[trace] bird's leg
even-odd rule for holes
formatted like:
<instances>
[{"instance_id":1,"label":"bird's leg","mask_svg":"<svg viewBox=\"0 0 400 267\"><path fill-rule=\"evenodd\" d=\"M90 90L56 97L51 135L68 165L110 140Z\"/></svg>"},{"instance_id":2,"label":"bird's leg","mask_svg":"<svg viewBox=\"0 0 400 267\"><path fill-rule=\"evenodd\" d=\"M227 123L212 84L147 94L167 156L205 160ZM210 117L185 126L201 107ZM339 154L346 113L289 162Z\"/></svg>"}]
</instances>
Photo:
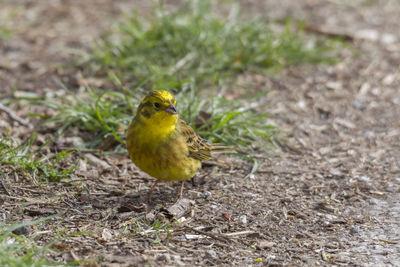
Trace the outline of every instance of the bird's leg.
<instances>
[{"instance_id":1,"label":"bird's leg","mask_svg":"<svg viewBox=\"0 0 400 267\"><path fill-rule=\"evenodd\" d=\"M160 180L157 179L154 183L151 188L148 192L147 195L147 197L149 200L156 186L159 182Z\"/></svg>"},{"instance_id":2,"label":"bird's leg","mask_svg":"<svg viewBox=\"0 0 400 267\"><path fill-rule=\"evenodd\" d=\"M181 199L183 194L184 185L184 181L182 181L179 193L178 198L179 199Z\"/></svg>"}]
</instances>

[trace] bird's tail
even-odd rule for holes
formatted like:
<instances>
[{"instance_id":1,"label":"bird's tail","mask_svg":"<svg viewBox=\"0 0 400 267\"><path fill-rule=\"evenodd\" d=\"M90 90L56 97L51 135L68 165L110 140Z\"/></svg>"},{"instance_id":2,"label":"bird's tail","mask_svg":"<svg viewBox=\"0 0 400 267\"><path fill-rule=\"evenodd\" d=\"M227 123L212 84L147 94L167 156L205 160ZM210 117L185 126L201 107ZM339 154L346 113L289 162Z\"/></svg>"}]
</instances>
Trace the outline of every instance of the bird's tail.
<instances>
[{"instance_id":1,"label":"bird's tail","mask_svg":"<svg viewBox=\"0 0 400 267\"><path fill-rule=\"evenodd\" d=\"M211 147L211 152L214 153L237 153L237 152L234 147L225 145L224 144L220 144L216 143L218 144L212 144Z\"/></svg>"}]
</instances>

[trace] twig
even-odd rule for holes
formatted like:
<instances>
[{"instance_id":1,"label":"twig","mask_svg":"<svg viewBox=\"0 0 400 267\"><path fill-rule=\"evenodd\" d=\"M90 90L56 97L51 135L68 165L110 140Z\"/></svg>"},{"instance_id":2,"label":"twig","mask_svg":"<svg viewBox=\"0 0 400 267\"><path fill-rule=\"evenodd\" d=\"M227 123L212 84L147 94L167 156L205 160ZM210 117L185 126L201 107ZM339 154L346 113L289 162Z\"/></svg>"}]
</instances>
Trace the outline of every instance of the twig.
<instances>
[{"instance_id":1,"label":"twig","mask_svg":"<svg viewBox=\"0 0 400 267\"><path fill-rule=\"evenodd\" d=\"M353 41L354 39L354 37L346 33L344 33L332 30L327 28L314 26L309 25L305 27L306 32L307 31L315 34L324 35L331 38L341 38L345 41Z\"/></svg>"},{"instance_id":2,"label":"twig","mask_svg":"<svg viewBox=\"0 0 400 267\"><path fill-rule=\"evenodd\" d=\"M378 238L380 239L377 239L381 242L383 242L389 244L399 244L400 242L392 240L387 240Z\"/></svg>"},{"instance_id":3,"label":"twig","mask_svg":"<svg viewBox=\"0 0 400 267\"><path fill-rule=\"evenodd\" d=\"M103 152L99 149L86 149L73 147L65 146L59 146L58 149L63 150L73 150L77 152L84 153L88 153L97 154L99 155Z\"/></svg>"},{"instance_id":4,"label":"twig","mask_svg":"<svg viewBox=\"0 0 400 267\"><path fill-rule=\"evenodd\" d=\"M252 234L256 233L256 232L248 230L247 231L243 231L237 232L227 233L223 235L227 237L229 236L233 236L242 235Z\"/></svg>"},{"instance_id":5,"label":"twig","mask_svg":"<svg viewBox=\"0 0 400 267\"><path fill-rule=\"evenodd\" d=\"M381 223L390 224L400 224L400 221L380 221Z\"/></svg>"},{"instance_id":6,"label":"twig","mask_svg":"<svg viewBox=\"0 0 400 267\"><path fill-rule=\"evenodd\" d=\"M4 191L5 191L6 195L11 196L10 192L9 192L3 182L3 180L1 180L0 184Z\"/></svg>"},{"instance_id":7,"label":"twig","mask_svg":"<svg viewBox=\"0 0 400 267\"><path fill-rule=\"evenodd\" d=\"M84 155L86 159L87 157L88 162L93 165L96 166L101 167L102 170L105 170L113 168L105 161L97 157L92 154L88 153L84 154Z\"/></svg>"},{"instance_id":8,"label":"twig","mask_svg":"<svg viewBox=\"0 0 400 267\"><path fill-rule=\"evenodd\" d=\"M324 250L321 250L321 256L324 261L328 261L328 259L327 255Z\"/></svg>"},{"instance_id":9,"label":"twig","mask_svg":"<svg viewBox=\"0 0 400 267\"><path fill-rule=\"evenodd\" d=\"M34 128L33 127L30 123L16 115L14 111L13 111L7 107L0 103L0 111L2 111L6 113L12 120L16 121L20 124L24 126L26 126L30 128Z\"/></svg>"},{"instance_id":10,"label":"twig","mask_svg":"<svg viewBox=\"0 0 400 267\"><path fill-rule=\"evenodd\" d=\"M74 261L80 261L80 259L73 251L72 249L70 252L70 254L71 256Z\"/></svg>"},{"instance_id":11,"label":"twig","mask_svg":"<svg viewBox=\"0 0 400 267\"><path fill-rule=\"evenodd\" d=\"M200 230L198 230L188 226L184 226L188 229L199 234L211 237L212 238L218 240L222 242L236 242L226 237L220 237L212 233Z\"/></svg>"},{"instance_id":12,"label":"twig","mask_svg":"<svg viewBox=\"0 0 400 267\"><path fill-rule=\"evenodd\" d=\"M213 161L209 160L204 161L202 162L203 166L215 166L223 168L226 168L227 166L218 162Z\"/></svg>"}]
</instances>

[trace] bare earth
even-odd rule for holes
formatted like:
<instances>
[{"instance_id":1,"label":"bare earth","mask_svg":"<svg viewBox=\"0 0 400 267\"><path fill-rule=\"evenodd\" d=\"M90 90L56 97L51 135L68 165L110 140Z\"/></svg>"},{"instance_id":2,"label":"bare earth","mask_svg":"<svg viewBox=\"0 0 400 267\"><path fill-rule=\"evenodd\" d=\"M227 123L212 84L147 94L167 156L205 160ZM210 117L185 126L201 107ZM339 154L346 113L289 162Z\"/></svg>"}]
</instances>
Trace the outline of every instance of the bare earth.
<instances>
[{"instance_id":1,"label":"bare earth","mask_svg":"<svg viewBox=\"0 0 400 267\"><path fill-rule=\"evenodd\" d=\"M1 170L9 176L2 178L10 196L1 188L0 220L9 221L30 220L64 212L45 225L32 227L29 234L38 236L43 244L54 239L57 233L65 230L63 241L55 243L51 258L62 261L101 259L100 266L139 266L149 263L153 266L234 265L308 265L400 266L400 30L400 3L396 1L317 1L313 0L243 1L244 16L260 15L272 19L291 17L308 20L310 29L320 34L337 33L347 36L359 53L343 53L343 59L337 65L299 66L284 70L279 79L279 86L269 78L258 75L244 74L241 81L257 89L271 91L266 97L259 100L271 114L273 121L288 133L282 137L282 150L269 149L254 156L262 163L254 177L245 178L252 166L232 158L220 157L217 166L206 166L194 183L186 182L185 197L191 206L183 222L172 221L171 231L152 232L151 220L168 220L167 208L175 203L178 185L162 183L149 205L141 196L154 181L130 164L128 156L103 156L100 163L94 159L80 165L76 175L60 183L37 183L30 175L15 174L9 166L0 166ZM0 90L2 98L28 91L43 94L58 90L61 82L71 89L78 86L78 69L65 67L71 60L80 57L70 53L72 49L89 49L91 43L120 18L121 12L137 8L145 12L151 7L146 1L110 0L21 1L3 0L0 4L0 17L15 13L12 25L13 34L9 40L0 40ZM0 133L4 134L7 128L15 139L25 140L32 131L0 113ZM16 104L10 107L21 117L27 119L28 108ZM64 236L79 231L84 234L68 237ZM47 133L39 132L39 138L45 139Z\"/></svg>"}]
</instances>

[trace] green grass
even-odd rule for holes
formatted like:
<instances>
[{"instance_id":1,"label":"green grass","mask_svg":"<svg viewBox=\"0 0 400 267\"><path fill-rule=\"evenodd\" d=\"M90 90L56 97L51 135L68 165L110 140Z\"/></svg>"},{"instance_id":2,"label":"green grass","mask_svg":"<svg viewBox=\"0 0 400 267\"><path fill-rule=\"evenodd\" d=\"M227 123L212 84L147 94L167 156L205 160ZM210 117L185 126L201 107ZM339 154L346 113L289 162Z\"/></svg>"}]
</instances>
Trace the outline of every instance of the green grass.
<instances>
[{"instance_id":1,"label":"green grass","mask_svg":"<svg viewBox=\"0 0 400 267\"><path fill-rule=\"evenodd\" d=\"M128 104L131 101L123 93L115 91L97 91L89 89L78 96L72 94L65 98L61 102L56 99L50 98L46 98L39 100L32 100L35 104L47 105L55 110L59 113L47 120L47 123L54 123L60 126L55 135L58 136L66 129L71 126L79 126L83 132L88 132L91 137L85 144L86 147L96 147L107 138L111 138L121 144L124 143L125 128L129 123L132 113ZM135 99L131 99L136 103Z\"/></svg>"},{"instance_id":2,"label":"green grass","mask_svg":"<svg viewBox=\"0 0 400 267\"><path fill-rule=\"evenodd\" d=\"M3 41L9 38L12 34L12 25L16 23L14 22L13 24L13 21L17 15L18 13L18 9L14 7L15 8L11 8L7 9L2 6L4 5L0 2L0 41ZM5 8L2 11L1 9Z\"/></svg>"},{"instance_id":3,"label":"green grass","mask_svg":"<svg viewBox=\"0 0 400 267\"><path fill-rule=\"evenodd\" d=\"M28 234L27 236L14 234L14 231L22 227L39 227L45 223L49 223L52 219L59 215L53 215L51 216L31 221L27 221L20 223L16 223L8 225L0 223L0 266L20 267L29 266L75 266L81 264L92 262L91 260L71 261L67 263L53 261L49 260L50 252L58 251L53 245L62 241L66 238L83 234L91 234L88 232L76 232L68 234L65 234L65 229L57 232L52 240L44 244L39 245L38 241L41 237L40 231L37 233Z\"/></svg>"},{"instance_id":4,"label":"green grass","mask_svg":"<svg viewBox=\"0 0 400 267\"><path fill-rule=\"evenodd\" d=\"M8 29L4 27L3 28L0 24L0 40L2 39L6 39L10 37L11 33L12 32Z\"/></svg>"},{"instance_id":5,"label":"green grass","mask_svg":"<svg viewBox=\"0 0 400 267\"><path fill-rule=\"evenodd\" d=\"M64 151L48 156L38 156L38 154L47 143L35 149L33 147L36 138L36 134L33 134L27 141L19 144L15 143L10 137L0 137L0 166L11 165L17 170L29 173L33 176L34 179L40 179L38 180L46 179L50 181L58 181L63 178L68 178L75 169L76 168L76 164L64 169L58 166L61 161L74 152L72 151Z\"/></svg>"},{"instance_id":6,"label":"green grass","mask_svg":"<svg viewBox=\"0 0 400 267\"><path fill-rule=\"evenodd\" d=\"M196 94L197 90L192 84L177 91L176 95L180 116L195 128L200 135L214 142L221 142L232 145L245 146L256 141L261 137L272 139L271 135L276 131L275 127L265 123L268 114L261 112L256 112L253 107L247 104L253 99L229 101L221 97L214 96L206 99L200 97ZM79 126L83 132L89 131L92 138L84 145L88 147L97 147L107 138L113 139L120 144L113 148L119 151L124 148L125 130L130 121L135 110L141 99L135 94L144 90L140 89L125 93L113 91L97 91L88 88L86 93L79 96L74 96L64 99L63 103L50 99L45 99L35 102L50 106L60 112L47 121L60 125L59 134L68 127L72 125Z\"/></svg>"},{"instance_id":7,"label":"green grass","mask_svg":"<svg viewBox=\"0 0 400 267\"><path fill-rule=\"evenodd\" d=\"M141 237L144 236L151 239L151 244L157 244L168 238L172 236L173 231L171 223L164 222L156 219L152 222L147 220L142 216L135 219L132 219L131 223L125 226L123 232L126 237L131 238Z\"/></svg>"},{"instance_id":8,"label":"green grass","mask_svg":"<svg viewBox=\"0 0 400 267\"><path fill-rule=\"evenodd\" d=\"M9 226L1 225L0 223L0 266L20 267L29 266L59 266L63 266L62 264L49 261L46 256L49 249L49 245L42 247L37 245L35 241L31 238L20 235L16 235L11 232L16 229L23 226L28 226L37 224L49 218L39 220L30 222L26 222L19 224L14 224Z\"/></svg>"},{"instance_id":9,"label":"green grass","mask_svg":"<svg viewBox=\"0 0 400 267\"><path fill-rule=\"evenodd\" d=\"M23 236L16 236L9 232L3 230L0 225L0 266L13 266L17 267L30 266L54 266L54 263L49 262L44 255L46 251L36 245L33 240L30 239Z\"/></svg>"},{"instance_id":10,"label":"green grass","mask_svg":"<svg viewBox=\"0 0 400 267\"><path fill-rule=\"evenodd\" d=\"M114 83L114 89L96 90L88 87L79 93L66 89L66 98L45 98L35 102L50 106L56 111L54 116L48 121L59 124L59 134L71 126L77 126L90 137L85 146L90 147L97 147L109 138L117 144L111 148L119 150L124 147L125 131L143 95L152 89L168 89L176 94L180 115L200 134L211 141L246 147L256 145L260 147L272 140L277 129L267 123L268 115L255 105L256 99L261 94L253 93L250 98L227 100L218 94L222 88L234 85L238 75L244 72L265 74L270 71L297 64L333 62L333 58L328 55L334 46L332 41L318 39L305 34L301 29L301 25L293 25L289 23L278 33L271 31L268 23L260 19L241 21L235 12L228 18L219 17L211 11L210 1L186 1L181 6L174 8L159 6L153 14L141 15L137 13L130 15L118 26L118 30L101 39L87 58L86 66L91 67L92 73ZM244 95L248 95L257 89L241 89Z\"/></svg>"},{"instance_id":11,"label":"green grass","mask_svg":"<svg viewBox=\"0 0 400 267\"><path fill-rule=\"evenodd\" d=\"M104 72L111 71L116 73L127 86L136 86L145 80L149 80L148 88L169 88L195 81L200 87L213 82L215 77L225 80L234 79L237 74L245 71L262 72L270 68L284 67L299 63L307 63L324 62L332 60L323 54L333 48L329 42L319 44L316 39L306 35L301 30L293 30L289 22L280 34L272 32L268 23L261 19L242 21L233 7L230 18L222 18L215 15L211 10L210 1L185 1L180 6L174 9L160 6L151 14L147 16L136 14L127 17L125 21L119 25L118 30L99 42L91 57L92 62L96 62L96 67Z\"/></svg>"}]
</instances>

